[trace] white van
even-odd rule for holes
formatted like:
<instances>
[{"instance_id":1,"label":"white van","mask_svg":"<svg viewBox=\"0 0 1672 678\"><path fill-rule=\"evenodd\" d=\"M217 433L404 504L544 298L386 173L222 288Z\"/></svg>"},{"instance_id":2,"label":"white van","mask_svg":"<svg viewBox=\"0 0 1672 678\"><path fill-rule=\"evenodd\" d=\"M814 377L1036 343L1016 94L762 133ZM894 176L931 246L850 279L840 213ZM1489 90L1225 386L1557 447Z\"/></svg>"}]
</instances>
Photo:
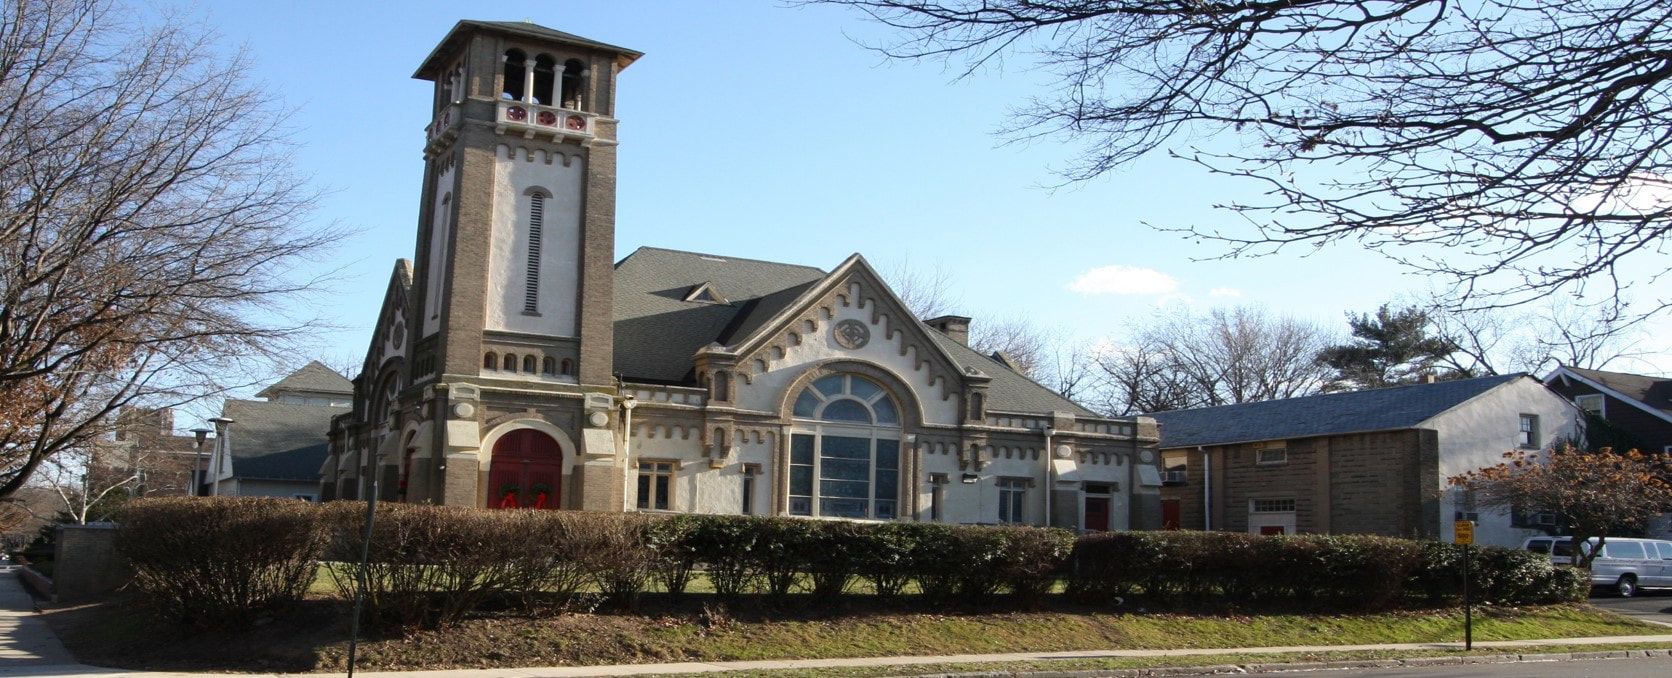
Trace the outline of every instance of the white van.
<instances>
[{"instance_id":1,"label":"white van","mask_svg":"<svg viewBox=\"0 0 1672 678\"><path fill-rule=\"evenodd\" d=\"M1591 575L1593 587L1607 588L1623 597L1633 596L1642 588L1672 588L1672 541L1646 539L1609 537L1604 542L1601 553L1591 561ZM1549 555L1554 563L1563 565L1572 564L1573 543L1570 537L1533 537L1524 541L1526 550ZM1593 547L1596 542L1594 538L1588 541Z\"/></svg>"}]
</instances>

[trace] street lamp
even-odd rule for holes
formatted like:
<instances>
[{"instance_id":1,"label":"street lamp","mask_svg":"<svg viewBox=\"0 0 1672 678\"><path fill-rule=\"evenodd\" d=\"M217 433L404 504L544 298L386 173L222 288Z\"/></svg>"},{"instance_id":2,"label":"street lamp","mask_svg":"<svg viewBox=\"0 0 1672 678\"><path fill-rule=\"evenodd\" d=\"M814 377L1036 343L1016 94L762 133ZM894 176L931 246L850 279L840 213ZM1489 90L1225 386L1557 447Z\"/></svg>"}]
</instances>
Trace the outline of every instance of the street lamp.
<instances>
[{"instance_id":1,"label":"street lamp","mask_svg":"<svg viewBox=\"0 0 1672 678\"><path fill-rule=\"evenodd\" d=\"M210 463L211 471L209 479L211 496L218 496L218 478L221 465L221 460L227 440L227 430L230 424L236 423L231 418L217 417L208 421L214 425L216 436L215 452Z\"/></svg>"},{"instance_id":2,"label":"street lamp","mask_svg":"<svg viewBox=\"0 0 1672 678\"><path fill-rule=\"evenodd\" d=\"M213 430L201 427L190 430L195 439L195 462L192 475L194 483L192 487L191 496L201 496L202 492L203 480L206 475L206 470L202 460L204 444L208 434Z\"/></svg>"}]
</instances>

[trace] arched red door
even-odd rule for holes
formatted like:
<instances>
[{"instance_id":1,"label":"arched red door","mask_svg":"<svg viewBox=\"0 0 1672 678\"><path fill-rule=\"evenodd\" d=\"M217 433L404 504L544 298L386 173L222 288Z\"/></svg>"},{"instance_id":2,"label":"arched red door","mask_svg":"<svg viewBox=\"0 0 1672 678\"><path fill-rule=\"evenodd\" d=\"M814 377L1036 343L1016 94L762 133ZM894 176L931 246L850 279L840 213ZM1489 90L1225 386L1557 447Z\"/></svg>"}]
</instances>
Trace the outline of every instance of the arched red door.
<instances>
[{"instance_id":1,"label":"arched red door","mask_svg":"<svg viewBox=\"0 0 1672 678\"><path fill-rule=\"evenodd\" d=\"M505 434L494 444L489 472L489 508L523 508L556 509L561 507L561 490L563 453L557 442L547 434L533 429L518 429Z\"/></svg>"}]
</instances>

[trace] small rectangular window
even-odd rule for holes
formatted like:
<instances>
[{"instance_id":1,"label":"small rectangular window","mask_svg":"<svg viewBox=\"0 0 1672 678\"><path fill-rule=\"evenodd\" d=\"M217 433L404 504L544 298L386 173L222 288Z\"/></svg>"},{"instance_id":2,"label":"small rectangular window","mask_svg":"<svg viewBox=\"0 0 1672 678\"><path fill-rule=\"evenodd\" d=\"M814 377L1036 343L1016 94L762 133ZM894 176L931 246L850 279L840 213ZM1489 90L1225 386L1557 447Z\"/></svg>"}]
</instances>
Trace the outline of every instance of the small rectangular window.
<instances>
[{"instance_id":1,"label":"small rectangular window","mask_svg":"<svg viewBox=\"0 0 1672 678\"><path fill-rule=\"evenodd\" d=\"M755 478L751 475L745 475L742 479L741 500L742 504L741 511L742 515L753 515L754 491Z\"/></svg>"},{"instance_id":2,"label":"small rectangular window","mask_svg":"<svg viewBox=\"0 0 1672 678\"><path fill-rule=\"evenodd\" d=\"M637 508L644 510L668 510L670 506L673 472L673 462L640 462L637 486Z\"/></svg>"},{"instance_id":3,"label":"small rectangular window","mask_svg":"<svg viewBox=\"0 0 1672 678\"><path fill-rule=\"evenodd\" d=\"M1290 499L1258 499L1252 500L1251 511L1255 513L1277 513L1294 512L1296 509L1296 499L1288 498Z\"/></svg>"},{"instance_id":4,"label":"small rectangular window","mask_svg":"<svg viewBox=\"0 0 1672 678\"><path fill-rule=\"evenodd\" d=\"M1539 448L1538 419L1537 415L1527 414L1520 414L1519 419L1519 426L1517 444L1523 449L1535 449Z\"/></svg>"},{"instance_id":5,"label":"small rectangular window","mask_svg":"<svg viewBox=\"0 0 1672 678\"><path fill-rule=\"evenodd\" d=\"M1256 460L1257 464L1282 464L1287 462L1287 451L1286 447L1267 447L1256 450Z\"/></svg>"},{"instance_id":6,"label":"small rectangular window","mask_svg":"<svg viewBox=\"0 0 1672 678\"><path fill-rule=\"evenodd\" d=\"M1000 478L997 482L999 493L999 522L1011 524L1024 522L1024 502L1027 480L1016 478Z\"/></svg>"},{"instance_id":7,"label":"small rectangular window","mask_svg":"<svg viewBox=\"0 0 1672 678\"><path fill-rule=\"evenodd\" d=\"M1585 394L1576 396L1574 400L1575 404L1582 410L1598 416L1605 416L1606 403L1605 398L1602 394Z\"/></svg>"}]
</instances>

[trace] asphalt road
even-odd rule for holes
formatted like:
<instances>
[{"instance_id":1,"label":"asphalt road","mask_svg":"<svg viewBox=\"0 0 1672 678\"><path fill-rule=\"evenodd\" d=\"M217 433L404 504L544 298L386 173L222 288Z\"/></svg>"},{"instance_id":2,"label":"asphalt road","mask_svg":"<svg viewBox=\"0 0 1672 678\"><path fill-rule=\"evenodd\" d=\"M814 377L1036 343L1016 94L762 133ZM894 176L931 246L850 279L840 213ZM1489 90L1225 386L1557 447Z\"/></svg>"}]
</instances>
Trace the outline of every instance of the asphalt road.
<instances>
[{"instance_id":1,"label":"asphalt road","mask_svg":"<svg viewBox=\"0 0 1672 678\"><path fill-rule=\"evenodd\" d=\"M1595 606L1621 614L1631 616L1646 621L1657 622L1672 625L1672 590L1643 591L1633 598L1621 598L1613 596L1602 595L1591 597L1590 602Z\"/></svg>"},{"instance_id":2,"label":"asphalt road","mask_svg":"<svg viewBox=\"0 0 1672 678\"><path fill-rule=\"evenodd\" d=\"M1664 678L1672 673L1672 659L1671 658L1613 659L1514 663L1335 671L1319 672L1319 676L1345 676L1368 678L1570 678L1577 677L1636 678Z\"/></svg>"}]
</instances>

